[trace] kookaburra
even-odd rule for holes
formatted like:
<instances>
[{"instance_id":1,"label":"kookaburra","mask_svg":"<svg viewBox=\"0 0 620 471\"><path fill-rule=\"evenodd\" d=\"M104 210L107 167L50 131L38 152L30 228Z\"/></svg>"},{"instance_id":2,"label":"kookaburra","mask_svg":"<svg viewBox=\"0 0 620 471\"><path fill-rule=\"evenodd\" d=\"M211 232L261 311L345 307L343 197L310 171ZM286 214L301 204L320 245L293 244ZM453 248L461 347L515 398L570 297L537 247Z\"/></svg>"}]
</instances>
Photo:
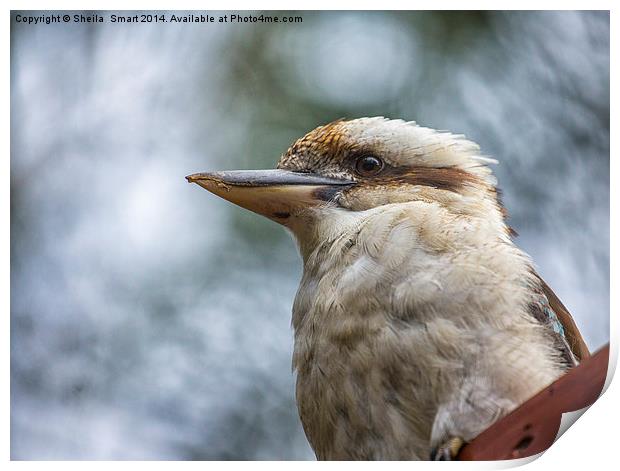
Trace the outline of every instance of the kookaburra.
<instances>
[{"instance_id":1,"label":"kookaburra","mask_svg":"<svg viewBox=\"0 0 620 471\"><path fill-rule=\"evenodd\" d=\"M303 274L293 307L294 349L293 366L297 373L296 398L302 425L318 459L382 460L453 459L459 448L506 414L544 388L590 353L570 314L537 273L530 258L514 244L489 164L493 160L481 156L478 146L458 135L437 131L408 122L377 117L337 121L317 128L295 142L282 156L275 170L231 171L193 174L186 179L233 203L267 217L292 231L303 260Z\"/></svg>"}]
</instances>

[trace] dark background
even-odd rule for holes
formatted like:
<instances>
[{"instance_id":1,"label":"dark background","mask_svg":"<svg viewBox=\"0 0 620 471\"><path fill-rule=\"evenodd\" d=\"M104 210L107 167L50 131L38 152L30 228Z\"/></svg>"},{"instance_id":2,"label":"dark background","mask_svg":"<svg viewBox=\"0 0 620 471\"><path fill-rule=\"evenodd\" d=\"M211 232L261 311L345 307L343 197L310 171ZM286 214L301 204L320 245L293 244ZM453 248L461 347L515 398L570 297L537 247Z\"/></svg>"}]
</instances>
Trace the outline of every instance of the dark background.
<instances>
[{"instance_id":1,"label":"dark background","mask_svg":"<svg viewBox=\"0 0 620 471\"><path fill-rule=\"evenodd\" d=\"M571 311L593 350L607 342L609 321L609 15L605 12L372 12L302 12L302 24L16 24L14 11L11 26L11 446L12 459L313 459L295 410L291 362L290 310L302 267L293 242L281 227L185 183L184 176L200 170L271 168L292 141L314 127L337 118L382 115L467 135L501 163L495 168L520 246L530 253L543 276Z\"/></svg>"}]
</instances>

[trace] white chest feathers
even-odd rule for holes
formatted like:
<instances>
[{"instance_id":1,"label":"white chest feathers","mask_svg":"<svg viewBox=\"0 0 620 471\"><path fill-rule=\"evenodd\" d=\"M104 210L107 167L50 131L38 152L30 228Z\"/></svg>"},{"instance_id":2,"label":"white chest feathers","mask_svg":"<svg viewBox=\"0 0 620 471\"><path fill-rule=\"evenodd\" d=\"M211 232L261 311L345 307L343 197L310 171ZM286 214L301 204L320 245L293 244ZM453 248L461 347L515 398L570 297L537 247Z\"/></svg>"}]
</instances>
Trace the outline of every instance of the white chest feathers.
<instances>
[{"instance_id":1,"label":"white chest feathers","mask_svg":"<svg viewBox=\"0 0 620 471\"><path fill-rule=\"evenodd\" d=\"M432 445L453 433L469 440L496 419L555 379L562 372L542 330L526 310L532 296L530 262L498 228L498 220L466 217L449 213L437 204L413 202L389 205L358 213L326 208L311 234L297 234L304 261L304 274L292 309L295 334L294 367L297 371L297 401L304 429L319 459L426 459Z\"/></svg>"}]
</instances>

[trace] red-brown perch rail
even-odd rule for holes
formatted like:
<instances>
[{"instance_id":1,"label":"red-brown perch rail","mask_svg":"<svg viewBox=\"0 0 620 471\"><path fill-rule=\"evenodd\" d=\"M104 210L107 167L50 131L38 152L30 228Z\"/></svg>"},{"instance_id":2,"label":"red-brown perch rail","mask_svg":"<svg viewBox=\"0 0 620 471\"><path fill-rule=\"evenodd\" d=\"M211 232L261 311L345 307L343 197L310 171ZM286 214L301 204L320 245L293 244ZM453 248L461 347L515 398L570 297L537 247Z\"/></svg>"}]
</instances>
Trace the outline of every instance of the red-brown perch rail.
<instances>
[{"instance_id":1,"label":"red-brown perch rail","mask_svg":"<svg viewBox=\"0 0 620 471\"><path fill-rule=\"evenodd\" d=\"M602 392L606 378L609 360L609 343L593 355L583 361L556 381L489 428L464 447L458 455L458 460L503 460L527 457L541 452L549 448L554 441L559 430L562 413L583 409L596 401Z\"/></svg>"}]
</instances>

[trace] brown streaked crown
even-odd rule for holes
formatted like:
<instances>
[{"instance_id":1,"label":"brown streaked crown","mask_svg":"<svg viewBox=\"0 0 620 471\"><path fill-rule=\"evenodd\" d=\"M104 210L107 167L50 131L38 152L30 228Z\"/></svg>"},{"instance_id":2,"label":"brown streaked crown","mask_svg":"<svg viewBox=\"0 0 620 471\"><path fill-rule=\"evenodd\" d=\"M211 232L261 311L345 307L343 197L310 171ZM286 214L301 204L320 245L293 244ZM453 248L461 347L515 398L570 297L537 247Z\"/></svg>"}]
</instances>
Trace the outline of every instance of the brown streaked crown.
<instances>
[{"instance_id":1,"label":"brown streaked crown","mask_svg":"<svg viewBox=\"0 0 620 471\"><path fill-rule=\"evenodd\" d=\"M283 155L277 165L277 169L282 169L303 172L314 172L322 175L336 177L343 175L343 162L352 154L359 151L359 146L352 137L347 130L346 121L340 119L325 125L317 127L296 141Z\"/></svg>"}]
</instances>

